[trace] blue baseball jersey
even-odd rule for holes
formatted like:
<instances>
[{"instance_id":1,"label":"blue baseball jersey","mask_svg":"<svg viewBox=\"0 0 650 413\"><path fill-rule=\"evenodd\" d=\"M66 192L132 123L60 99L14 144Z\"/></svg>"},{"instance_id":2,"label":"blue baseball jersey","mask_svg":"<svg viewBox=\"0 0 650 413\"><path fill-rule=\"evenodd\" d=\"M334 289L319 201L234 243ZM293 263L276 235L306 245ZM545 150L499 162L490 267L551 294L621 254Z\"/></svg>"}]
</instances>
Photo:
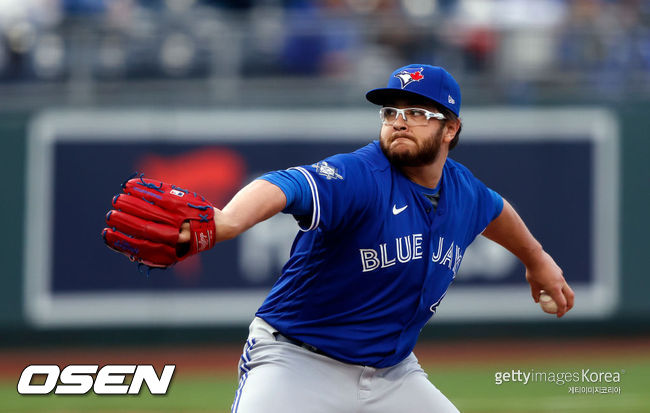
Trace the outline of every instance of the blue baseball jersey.
<instances>
[{"instance_id":1,"label":"blue baseball jersey","mask_svg":"<svg viewBox=\"0 0 650 413\"><path fill-rule=\"evenodd\" d=\"M503 209L503 200L497 193L488 188L459 163L447 158L440 182L437 209L430 200L432 191L411 181L389 162L382 152L379 143L375 141L354 152L333 156L315 164L292 168L304 178L305 185L297 185L311 202L310 215L301 218L301 228L292 245L290 257L268 296L256 314L285 335L312 345L334 358L344 362L377 367L388 367L398 363L411 353L422 328L435 312L456 274L467 247ZM297 190L278 185L287 193Z\"/></svg>"}]
</instances>

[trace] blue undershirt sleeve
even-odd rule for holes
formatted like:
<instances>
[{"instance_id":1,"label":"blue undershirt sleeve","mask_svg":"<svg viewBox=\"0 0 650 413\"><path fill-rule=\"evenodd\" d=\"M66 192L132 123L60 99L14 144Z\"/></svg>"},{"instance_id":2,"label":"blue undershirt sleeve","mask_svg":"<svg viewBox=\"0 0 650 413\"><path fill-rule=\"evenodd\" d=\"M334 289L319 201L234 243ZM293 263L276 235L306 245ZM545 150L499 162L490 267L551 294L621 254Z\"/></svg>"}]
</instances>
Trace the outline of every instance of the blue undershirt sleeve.
<instances>
[{"instance_id":1,"label":"blue undershirt sleeve","mask_svg":"<svg viewBox=\"0 0 650 413\"><path fill-rule=\"evenodd\" d=\"M306 178L301 172L295 169L273 171L263 175L256 179L263 179L279 187L283 192L288 200L285 209L281 212L299 216L311 215L313 204L312 197L312 193Z\"/></svg>"}]
</instances>

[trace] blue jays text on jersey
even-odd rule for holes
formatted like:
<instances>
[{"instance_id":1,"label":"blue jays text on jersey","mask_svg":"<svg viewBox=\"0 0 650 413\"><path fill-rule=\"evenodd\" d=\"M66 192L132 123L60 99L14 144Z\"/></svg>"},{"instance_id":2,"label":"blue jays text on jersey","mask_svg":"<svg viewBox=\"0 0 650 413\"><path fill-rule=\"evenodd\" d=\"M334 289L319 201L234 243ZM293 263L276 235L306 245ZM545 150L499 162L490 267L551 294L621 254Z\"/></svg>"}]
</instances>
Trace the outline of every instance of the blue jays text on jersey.
<instances>
[{"instance_id":1,"label":"blue jays text on jersey","mask_svg":"<svg viewBox=\"0 0 650 413\"><path fill-rule=\"evenodd\" d=\"M301 228L293 243L290 257L270 293L256 314L285 335L312 345L334 358L344 362L379 367L392 366L404 359L413 349L420 331L440 303L459 268L465 249L503 209L503 199L472 175L464 166L450 159L446 160L438 190L439 195L437 209L432 206L431 196L436 190L415 184L391 165L380 149L379 142L375 141L353 153L336 155L318 163L266 175L261 177L281 187L289 200L297 200Z\"/></svg>"}]
</instances>

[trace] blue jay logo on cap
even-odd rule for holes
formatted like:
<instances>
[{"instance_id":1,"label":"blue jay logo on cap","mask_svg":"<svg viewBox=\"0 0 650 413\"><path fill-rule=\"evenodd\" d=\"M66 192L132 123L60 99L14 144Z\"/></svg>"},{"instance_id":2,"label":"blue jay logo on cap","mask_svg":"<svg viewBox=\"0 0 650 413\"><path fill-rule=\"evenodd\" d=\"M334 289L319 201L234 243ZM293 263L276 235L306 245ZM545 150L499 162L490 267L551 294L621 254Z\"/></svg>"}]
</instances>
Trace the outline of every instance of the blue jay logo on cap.
<instances>
[{"instance_id":1,"label":"blue jay logo on cap","mask_svg":"<svg viewBox=\"0 0 650 413\"><path fill-rule=\"evenodd\" d=\"M402 70L393 76L400 80L401 83L401 87L403 90L406 86L415 81L419 81L424 78L423 73L422 75L423 69L421 66L419 69L406 69Z\"/></svg>"}]
</instances>

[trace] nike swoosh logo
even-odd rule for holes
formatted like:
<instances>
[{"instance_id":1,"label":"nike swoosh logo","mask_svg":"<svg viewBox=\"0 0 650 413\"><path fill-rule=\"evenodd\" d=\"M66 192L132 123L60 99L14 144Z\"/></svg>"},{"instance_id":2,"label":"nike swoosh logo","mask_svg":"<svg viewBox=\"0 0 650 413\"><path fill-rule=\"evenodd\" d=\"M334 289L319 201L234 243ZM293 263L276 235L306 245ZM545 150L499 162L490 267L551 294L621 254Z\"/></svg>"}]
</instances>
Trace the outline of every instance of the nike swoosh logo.
<instances>
[{"instance_id":1,"label":"nike swoosh logo","mask_svg":"<svg viewBox=\"0 0 650 413\"><path fill-rule=\"evenodd\" d=\"M404 211L408 206L409 205L406 205L400 208L397 208L395 203L392 211L394 215L397 215Z\"/></svg>"}]
</instances>

